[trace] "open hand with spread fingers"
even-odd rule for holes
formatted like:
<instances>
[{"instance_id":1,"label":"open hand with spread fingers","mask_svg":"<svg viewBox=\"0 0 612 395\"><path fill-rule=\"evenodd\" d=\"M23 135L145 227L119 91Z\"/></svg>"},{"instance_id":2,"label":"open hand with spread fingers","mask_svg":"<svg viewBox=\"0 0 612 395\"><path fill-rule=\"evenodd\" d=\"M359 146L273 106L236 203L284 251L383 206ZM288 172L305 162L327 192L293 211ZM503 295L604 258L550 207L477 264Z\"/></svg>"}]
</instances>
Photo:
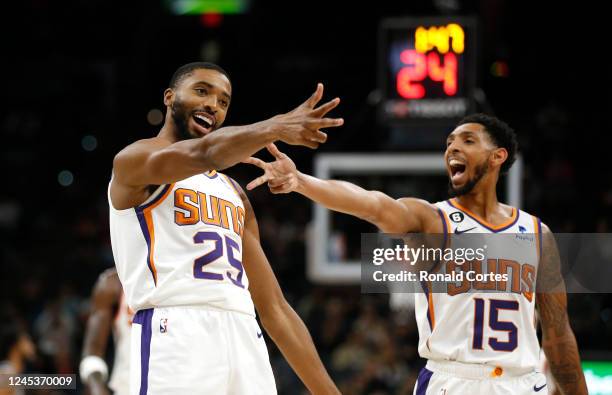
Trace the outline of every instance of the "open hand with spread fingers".
<instances>
[{"instance_id":1,"label":"open hand with spread fingers","mask_svg":"<svg viewBox=\"0 0 612 395\"><path fill-rule=\"evenodd\" d=\"M298 185L298 171L293 161L285 154L279 151L275 144L266 145L267 150L275 157L275 161L267 163L258 158L252 157L247 158L242 162L254 165L264 170L264 174L250 182L247 186L247 190L251 190L267 182L271 192L275 194L288 193L294 191Z\"/></svg>"},{"instance_id":2,"label":"open hand with spread fingers","mask_svg":"<svg viewBox=\"0 0 612 395\"><path fill-rule=\"evenodd\" d=\"M327 134L319 129L342 126L344 122L342 118L327 118L326 115L340 103L340 99L336 98L315 108L323 96L323 84L319 83L314 93L303 103L291 111L285 114L275 116L267 121L274 123L273 128L279 130L279 140L291 145L301 145L314 149L327 140Z\"/></svg>"}]
</instances>

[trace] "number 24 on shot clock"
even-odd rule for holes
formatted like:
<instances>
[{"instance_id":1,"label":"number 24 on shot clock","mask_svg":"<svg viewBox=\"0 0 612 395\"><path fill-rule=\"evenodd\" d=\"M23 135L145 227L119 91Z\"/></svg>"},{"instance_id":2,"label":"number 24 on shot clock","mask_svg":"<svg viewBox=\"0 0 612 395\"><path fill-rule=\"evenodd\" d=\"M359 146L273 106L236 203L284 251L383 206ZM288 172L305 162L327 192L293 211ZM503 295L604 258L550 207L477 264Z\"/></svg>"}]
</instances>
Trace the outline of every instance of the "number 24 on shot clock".
<instances>
[{"instance_id":1,"label":"number 24 on shot clock","mask_svg":"<svg viewBox=\"0 0 612 395\"><path fill-rule=\"evenodd\" d=\"M391 19L383 21L380 32L380 47L379 86L383 96L382 107L384 120L394 122L402 121L452 119L464 116L473 108L472 97L475 86L476 26L475 20L468 18L410 18L408 19Z\"/></svg>"}]
</instances>

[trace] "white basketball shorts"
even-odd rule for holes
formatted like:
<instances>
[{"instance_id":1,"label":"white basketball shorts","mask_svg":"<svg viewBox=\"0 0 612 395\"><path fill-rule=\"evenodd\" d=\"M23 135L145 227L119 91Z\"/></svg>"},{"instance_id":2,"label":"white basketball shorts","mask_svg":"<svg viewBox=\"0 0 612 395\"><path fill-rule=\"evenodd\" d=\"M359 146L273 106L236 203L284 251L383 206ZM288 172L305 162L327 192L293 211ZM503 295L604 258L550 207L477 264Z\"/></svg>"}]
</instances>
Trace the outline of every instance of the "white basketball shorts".
<instances>
[{"instance_id":1,"label":"white basketball shorts","mask_svg":"<svg viewBox=\"0 0 612 395\"><path fill-rule=\"evenodd\" d=\"M159 395L212 394L261 395L276 394L276 387L265 342L260 328L255 318L247 314L197 307L165 307L138 311L134 317L131 332L130 369L130 395Z\"/></svg>"},{"instance_id":2,"label":"white basketball shorts","mask_svg":"<svg viewBox=\"0 0 612 395\"><path fill-rule=\"evenodd\" d=\"M479 394L488 395L547 395L548 391L545 374L534 371L513 371L486 365L469 364L453 362L428 361L426 366L419 374L413 395L475 395Z\"/></svg>"}]
</instances>

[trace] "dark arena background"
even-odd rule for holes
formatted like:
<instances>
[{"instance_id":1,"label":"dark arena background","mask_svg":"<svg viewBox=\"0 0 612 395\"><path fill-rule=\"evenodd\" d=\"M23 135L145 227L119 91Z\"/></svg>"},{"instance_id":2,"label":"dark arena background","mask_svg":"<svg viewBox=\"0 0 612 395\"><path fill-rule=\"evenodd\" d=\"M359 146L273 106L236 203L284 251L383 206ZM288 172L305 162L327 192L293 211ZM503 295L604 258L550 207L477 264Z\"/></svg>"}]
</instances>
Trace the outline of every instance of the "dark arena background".
<instances>
[{"instance_id":1,"label":"dark arena background","mask_svg":"<svg viewBox=\"0 0 612 395\"><path fill-rule=\"evenodd\" d=\"M612 178L610 174L610 36L600 3L442 0L368 2L223 0L213 1L72 1L26 0L2 4L0 29L2 92L0 165L5 178L0 193L0 334L5 348L5 327L15 325L28 333L36 350L23 367L23 373L78 373L92 288L100 272L114 265L109 236L107 190L114 155L128 143L158 134L165 110L161 97L175 68L187 62L205 60L220 64L232 77L233 99L225 125L249 124L290 110L313 92L317 82L324 82L326 100L339 95L343 102L331 114L345 118L345 126L329 130L329 141L316 150L279 144L279 148L292 157L301 171L313 175L317 162L329 155L329 174L398 196L416 196L435 201L444 198L447 182L444 176L413 176L400 164L386 164L392 172L373 173L366 170L390 155L441 154L445 138L457 119L469 112L487 112L505 120L518 132L522 167L514 197L525 211L536 214L555 232L609 233L612 219ZM329 263L314 262L321 250L325 261L349 261L359 254L360 232L375 232L373 226L334 213L324 234L317 234L313 205L299 194L272 195L264 185L248 193L258 217L263 246L288 300L308 326L325 366L344 394L410 394L423 362L417 354L418 337L413 315L386 294L365 294L351 273L327 275ZM587 378L592 394L612 394L612 299L609 294L569 294L569 314L584 364L594 363ZM266 339L280 394L303 394L306 390L270 340ZM463 34L463 47L447 47L434 40L428 43L437 68L415 49L415 31L444 26L447 44L452 32ZM226 171L244 186L260 172L254 167L239 165ZM337 153L367 155L366 163L353 155L341 172L334 168ZM77 390L25 390L29 394L88 393L79 381ZM423 61L427 68L416 72L401 72L405 65ZM513 192L501 187L500 198L507 201ZM107 362L112 366L113 350L109 339ZM255 156L270 160L264 151Z\"/></svg>"}]
</instances>

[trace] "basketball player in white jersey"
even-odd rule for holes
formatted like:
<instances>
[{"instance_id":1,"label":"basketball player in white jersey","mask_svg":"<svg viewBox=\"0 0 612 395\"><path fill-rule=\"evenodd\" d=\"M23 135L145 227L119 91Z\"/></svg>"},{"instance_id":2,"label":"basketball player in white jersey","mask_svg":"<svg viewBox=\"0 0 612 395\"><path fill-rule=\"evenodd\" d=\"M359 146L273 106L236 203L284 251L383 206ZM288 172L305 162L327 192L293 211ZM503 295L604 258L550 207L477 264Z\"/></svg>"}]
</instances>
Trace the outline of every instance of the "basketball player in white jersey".
<instances>
[{"instance_id":1,"label":"basketball player in white jersey","mask_svg":"<svg viewBox=\"0 0 612 395\"><path fill-rule=\"evenodd\" d=\"M128 306L115 268L105 271L100 275L93 290L91 298L91 309L84 338L83 358L80 364L80 374L82 382L88 387L92 395L104 395L109 394L106 383L108 376L108 368L104 359L108 339L112 330L114 342L114 359L108 387L112 390L114 395L127 395L129 386L130 330L134 313Z\"/></svg>"},{"instance_id":2,"label":"basketball player in white jersey","mask_svg":"<svg viewBox=\"0 0 612 395\"><path fill-rule=\"evenodd\" d=\"M230 104L232 87L226 71L211 63L192 63L181 67L174 74L163 98L167 109L164 126L156 137L134 142L115 156L109 192L111 241L117 269L129 306L136 312L133 320L130 368L130 394L276 394L275 383L262 333L255 318L255 308L265 329L308 389L315 394L338 394L337 389L322 364L306 327L285 299L260 244L257 222L252 208L242 189L230 178L218 172L239 162L276 140L315 148L327 139L321 128L340 126L343 119L324 118L326 114L339 104L338 98L316 107L323 94L322 83L308 100L290 112L251 125L221 128ZM261 85L261 99L266 99L265 86Z\"/></svg>"},{"instance_id":3,"label":"basketball player in white jersey","mask_svg":"<svg viewBox=\"0 0 612 395\"><path fill-rule=\"evenodd\" d=\"M415 198L394 199L381 192L365 190L346 181L322 180L300 173L291 160L272 144L267 148L277 159L270 164L254 158L244 161L264 169L264 174L247 185L250 189L267 182L272 193L298 192L329 209L349 214L371 222L384 232L396 234L414 232L435 234L494 233L526 234L521 238L522 248L513 248L509 255L494 257L490 247L487 263L487 271L521 273L521 278L496 285L506 293L481 293L489 285L466 281L453 288L449 283L447 292L434 293L424 284L422 293L415 295L417 324L419 329L419 354L428 361L418 378L414 393L419 395L460 394L547 394L545 376L537 371L540 349L534 324L535 306L539 309L543 338L543 347L559 389L563 394L586 395L587 391L575 339L567 318L565 290L558 265L558 252L550 230L535 217L499 202L495 193L499 174L508 170L514 161L517 148L516 136L510 127L496 118L477 113L462 120L448 137L445 158L452 199L434 204ZM554 279L557 287L547 292L538 292L534 299L535 276L539 271L538 278ZM454 270L453 262L447 262L443 270ZM488 238L487 242L501 239Z\"/></svg>"}]
</instances>

